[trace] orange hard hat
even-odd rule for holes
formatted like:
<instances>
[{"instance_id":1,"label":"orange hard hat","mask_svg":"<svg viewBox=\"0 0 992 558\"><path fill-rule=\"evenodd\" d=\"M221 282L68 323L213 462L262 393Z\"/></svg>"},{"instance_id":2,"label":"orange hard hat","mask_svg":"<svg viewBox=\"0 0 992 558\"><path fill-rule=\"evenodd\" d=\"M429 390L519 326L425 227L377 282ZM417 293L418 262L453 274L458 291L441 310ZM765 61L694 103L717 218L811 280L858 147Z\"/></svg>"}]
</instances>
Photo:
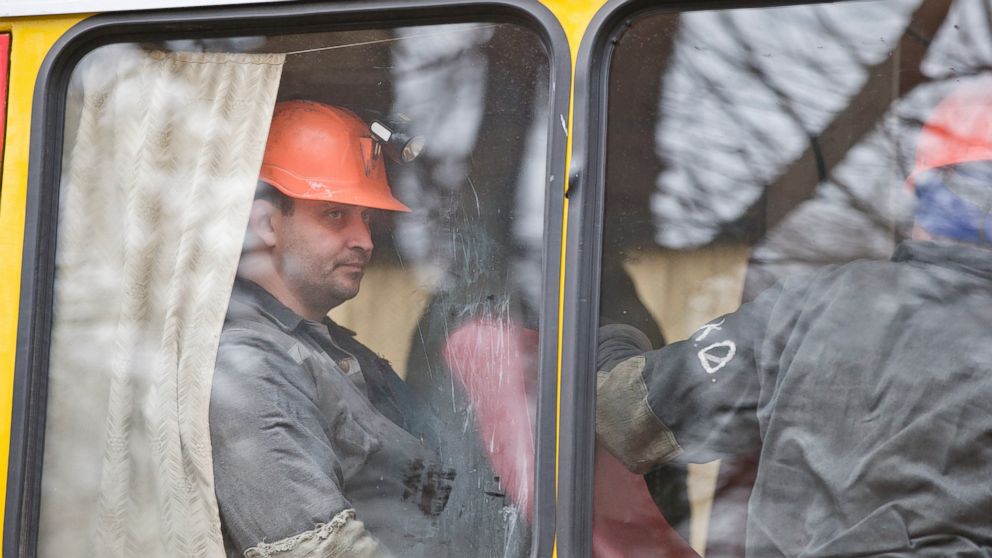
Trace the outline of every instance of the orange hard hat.
<instances>
[{"instance_id":1,"label":"orange hard hat","mask_svg":"<svg viewBox=\"0 0 992 558\"><path fill-rule=\"evenodd\" d=\"M275 107L259 178L293 199L319 200L386 210L409 212L409 208L393 196L388 185L381 149L375 144L368 125L348 110L312 101L296 100L277 103Z\"/></svg>"},{"instance_id":2,"label":"orange hard hat","mask_svg":"<svg viewBox=\"0 0 992 558\"><path fill-rule=\"evenodd\" d=\"M984 76L959 86L940 101L935 107L921 129L917 144L914 168L906 182L912 188L916 175L931 169L967 162L992 160L992 76Z\"/></svg>"}]
</instances>

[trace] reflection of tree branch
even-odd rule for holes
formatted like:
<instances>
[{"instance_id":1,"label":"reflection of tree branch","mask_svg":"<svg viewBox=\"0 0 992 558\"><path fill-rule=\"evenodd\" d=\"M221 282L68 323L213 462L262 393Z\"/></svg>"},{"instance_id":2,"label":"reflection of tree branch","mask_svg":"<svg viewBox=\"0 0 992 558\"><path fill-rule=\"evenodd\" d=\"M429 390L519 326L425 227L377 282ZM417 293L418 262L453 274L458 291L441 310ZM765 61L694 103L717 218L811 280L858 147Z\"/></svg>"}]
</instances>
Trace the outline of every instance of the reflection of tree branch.
<instances>
[{"instance_id":1,"label":"reflection of tree branch","mask_svg":"<svg viewBox=\"0 0 992 558\"><path fill-rule=\"evenodd\" d=\"M826 13L817 9L819 7L814 7L814 11L818 22L826 33L832 37L835 42L844 46L843 51L850 54L852 64L857 65L863 65L864 61L859 56L861 50L856 42L849 38L850 33L834 24L833 19L825 17Z\"/></svg>"},{"instance_id":2,"label":"reflection of tree branch","mask_svg":"<svg viewBox=\"0 0 992 558\"><path fill-rule=\"evenodd\" d=\"M980 20L984 22L985 30L977 34L981 37L989 37L990 26L992 26L992 9L988 2L979 2L984 17ZM970 49L966 51L970 54L970 62L975 62L977 58L980 64L981 53L980 55L973 50ZM966 26L962 26L961 30L963 34L969 28ZM962 42L962 44L970 44L967 42ZM974 66L974 63L973 64L969 64L969 66Z\"/></svg>"},{"instance_id":3,"label":"reflection of tree branch","mask_svg":"<svg viewBox=\"0 0 992 558\"><path fill-rule=\"evenodd\" d=\"M815 161L818 174L821 179L826 176L825 162L819 149L816 136L807 129L800 114L793 105L791 97L780 89L762 67L754 62L755 54L750 42L746 40L734 20L730 18L728 14L724 14L723 17L728 34L735 39L745 53L744 62L746 69L758 79L777 99L777 104L799 130L807 137L811 147L811 152Z\"/></svg>"},{"instance_id":4,"label":"reflection of tree branch","mask_svg":"<svg viewBox=\"0 0 992 558\"><path fill-rule=\"evenodd\" d=\"M848 198L850 206L855 210L871 221L872 224L882 230L887 230L891 229L893 225L892 220L878 213L870 204L866 204L854 191L854 189L844 181L840 180L836 177L832 177L831 182Z\"/></svg>"},{"instance_id":5,"label":"reflection of tree branch","mask_svg":"<svg viewBox=\"0 0 992 558\"><path fill-rule=\"evenodd\" d=\"M746 132L745 137L752 138L762 145L773 148L775 144L768 133L763 129L754 125L747 115L747 111L736 112L741 105L731 96L726 94L720 84L700 69L690 64L685 67L686 72L693 76L693 80L702 84L702 89L714 96L723 107L732 107L735 111L735 120ZM751 175L755 180L760 179L760 173L761 161L753 162L751 152L746 150L740 153L744 156L744 162L751 170ZM692 165L687 165L688 169L710 168L714 159L712 152L708 150L711 146L707 146L708 149L702 152L700 158L702 162L702 166ZM736 149L728 148L727 153L736 152ZM694 150L684 150L690 154ZM699 191L706 191L704 184L704 189Z\"/></svg>"},{"instance_id":6,"label":"reflection of tree branch","mask_svg":"<svg viewBox=\"0 0 992 558\"><path fill-rule=\"evenodd\" d=\"M916 40L922 44L928 47L932 41L932 37L926 37L920 34L914 29L911 27L906 28L906 34L910 37Z\"/></svg>"},{"instance_id":7,"label":"reflection of tree branch","mask_svg":"<svg viewBox=\"0 0 992 558\"><path fill-rule=\"evenodd\" d=\"M763 206L764 220L761 235L774 228L802 202L812 197L819 183L877 123L892 102L926 80L919 69L929 45L929 41L921 41L915 36L932 37L945 21L951 4L950 0L924 2L913 14L909 24L899 41L898 57L887 59L866 69L867 80L861 89L850 101L846 109L837 115L819 136L811 138L811 145L767 187L761 197L747 214L752 215ZM892 97L878 93L890 91L894 71L898 76L898 89Z\"/></svg>"},{"instance_id":8,"label":"reflection of tree branch","mask_svg":"<svg viewBox=\"0 0 992 558\"><path fill-rule=\"evenodd\" d=\"M720 15L725 27L724 33L733 38L745 55L742 61L747 72L755 76L758 82L771 92L778 101L778 105L782 110L804 134L809 135L804 125L803 119L793 105L791 97L779 88L772 77L768 75L760 65L755 63L755 53L750 41L744 36L729 12L725 12Z\"/></svg>"}]
</instances>

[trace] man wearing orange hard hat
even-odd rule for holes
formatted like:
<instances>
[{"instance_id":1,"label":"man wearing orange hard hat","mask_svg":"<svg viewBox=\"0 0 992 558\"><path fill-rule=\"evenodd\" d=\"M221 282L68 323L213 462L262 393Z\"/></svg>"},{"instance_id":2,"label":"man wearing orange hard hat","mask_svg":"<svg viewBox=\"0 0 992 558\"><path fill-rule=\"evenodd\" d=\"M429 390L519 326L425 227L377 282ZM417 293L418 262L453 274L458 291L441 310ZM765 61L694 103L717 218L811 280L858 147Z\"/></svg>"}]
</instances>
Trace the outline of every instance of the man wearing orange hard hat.
<instances>
[{"instance_id":1,"label":"man wearing orange hard hat","mask_svg":"<svg viewBox=\"0 0 992 558\"><path fill-rule=\"evenodd\" d=\"M216 492L228 555L250 557L324 557L436 556L443 554L437 531L437 517L446 505L454 474L438 465L431 418L390 364L354 338L355 334L329 320L327 312L358 294L364 270L372 255L371 218L375 211L410 211L389 190L383 159L387 154L401 161L413 160L422 144L379 122L368 125L348 110L310 101L287 101L275 108L237 276L220 342L211 399L210 418Z\"/></svg>"}]
</instances>

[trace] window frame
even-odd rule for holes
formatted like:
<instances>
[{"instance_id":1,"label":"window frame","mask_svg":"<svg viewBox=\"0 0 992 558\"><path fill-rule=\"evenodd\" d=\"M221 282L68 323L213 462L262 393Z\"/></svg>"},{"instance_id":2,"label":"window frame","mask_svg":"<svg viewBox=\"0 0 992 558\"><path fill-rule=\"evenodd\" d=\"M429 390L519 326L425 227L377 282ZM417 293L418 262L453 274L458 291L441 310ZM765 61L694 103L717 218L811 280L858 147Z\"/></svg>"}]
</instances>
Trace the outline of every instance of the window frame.
<instances>
[{"instance_id":1,"label":"window frame","mask_svg":"<svg viewBox=\"0 0 992 558\"><path fill-rule=\"evenodd\" d=\"M529 556L551 556L555 537L555 474L558 371L558 323L563 217L566 132L558 122L568 111L571 63L566 35L553 13L539 3L521 0L434 0L416 5L400 0L356 1L164 10L100 15L82 21L64 34L47 54L36 81L32 119L18 325L14 374L10 446L2 553L6 556L36 556L47 402L47 384L52 322L59 193L66 102L70 75L85 54L106 44L155 40L313 32L486 21L514 22L535 32L549 56L548 111L548 151L543 232L543 300L539 322L539 395L537 404L536 453L533 536Z\"/></svg>"}]
</instances>

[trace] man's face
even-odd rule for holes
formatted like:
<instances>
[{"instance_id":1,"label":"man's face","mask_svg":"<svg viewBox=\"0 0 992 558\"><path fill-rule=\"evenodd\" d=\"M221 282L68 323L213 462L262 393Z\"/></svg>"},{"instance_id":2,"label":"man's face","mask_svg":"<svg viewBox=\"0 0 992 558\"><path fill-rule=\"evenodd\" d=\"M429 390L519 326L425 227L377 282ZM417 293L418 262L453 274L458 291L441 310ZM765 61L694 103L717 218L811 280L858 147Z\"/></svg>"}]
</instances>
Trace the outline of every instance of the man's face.
<instances>
[{"instance_id":1,"label":"man's face","mask_svg":"<svg viewBox=\"0 0 992 558\"><path fill-rule=\"evenodd\" d=\"M274 263L286 284L300 300L312 308L333 308L358 294L365 267L371 257L373 247L370 228L370 220L375 210L363 207L322 201L312 201L296 199L291 214L274 214L273 229L275 234Z\"/></svg>"}]
</instances>

